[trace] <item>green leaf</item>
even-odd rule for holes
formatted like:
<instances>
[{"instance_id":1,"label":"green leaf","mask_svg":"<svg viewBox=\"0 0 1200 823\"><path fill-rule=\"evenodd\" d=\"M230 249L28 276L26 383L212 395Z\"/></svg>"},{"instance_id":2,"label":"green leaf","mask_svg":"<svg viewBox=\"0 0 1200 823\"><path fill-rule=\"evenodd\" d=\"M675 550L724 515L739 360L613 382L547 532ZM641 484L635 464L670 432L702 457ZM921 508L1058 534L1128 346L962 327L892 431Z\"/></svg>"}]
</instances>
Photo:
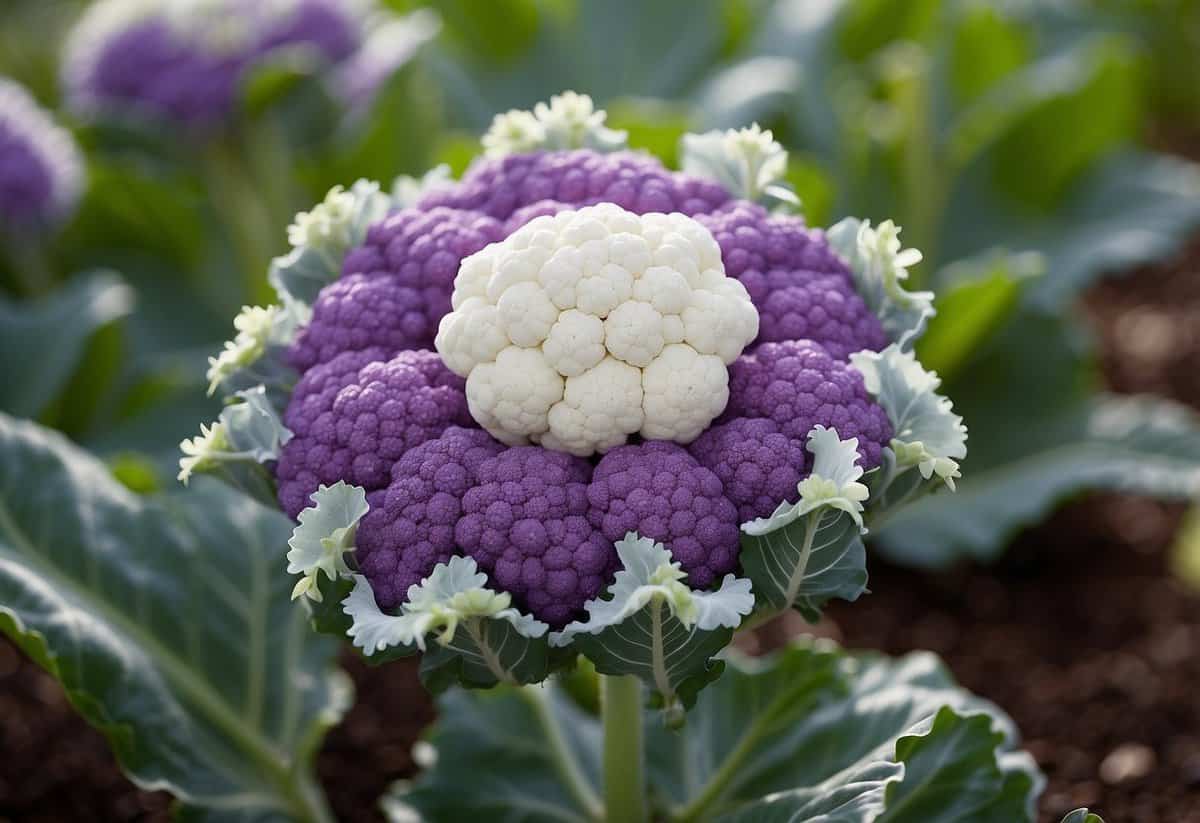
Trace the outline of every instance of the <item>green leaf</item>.
<instances>
[{"instance_id":1,"label":"green leaf","mask_svg":"<svg viewBox=\"0 0 1200 823\"><path fill-rule=\"evenodd\" d=\"M47 408L66 387L85 356L89 342L98 331L128 314L133 308L134 292L113 273L94 273L71 281L59 291L33 303L18 303L0 299L0 371L5 377L0 383L0 409L21 417L34 417Z\"/></svg>"},{"instance_id":2,"label":"green leaf","mask_svg":"<svg viewBox=\"0 0 1200 823\"><path fill-rule=\"evenodd\" d=\"M936 658L923 652L895 660L872 654L850 654L820 643L794 646L773 657L754 661L731 654L725 677L700 695L693 713L696 719L677 733L647 727L650 781L680 813L679 819L759 820L752 809L764 811L764 819L814 819L803 816L790 817L762 801L778 793L802 792L792 797L796 812L809 806L822 811L821 801L845 813L830 820L924 823L987 820L1007 823L1033 819L1032 802L1041 779L1028 756L1010 751L1016 740L1010 721L993 706L960 690ZM992 807L1009 811L1008 818L992 814Z\"/></svg>"},{"instance_id":3,"label":"green leaf","mask_svg":"<svg viewBox=\"0 0 1200 823\"><path fill-rule=\"evenodd\" d=\"M725 675L699 696L689 723L677 732L649 722L645 741L650 819L733 823L799 821L918 823L1010 823L1033 819L1032 801L1042 782L1030 758L1012 749L1015 738L1010 722L995 707L960 690L937 660L924 652L893 660L878 655L846 653L826 644L802 644L758 661L731 654ZM501 687L485 692L450 691L438 699L439 721L429 733L425 772L411 783L398 784L383 805L391 821L497 819L542 823L602 819L596 796L601 780L600 719L581 710L557 681L538 688Z\"/></svg>"},{"instance_id":4,"label":"green leaf","mask_svg":"<svg viewBox=\"0 0 1200 823\"><path fill-rule=\"evenodd\" d=\"M1036 253L1011 254L991 253L980 258L952 264L938 277L942 284L934 299L935 315L930 319L925 333L915 346L918 358L925 368L949 379L964 365L972 353L1009 318L1027 281L1044 271L1044 259Z\"/></svg>"},{"instance_id":5,"label":"green leaf","mask_svg":"<svg viewBox=\"0 0 1200 823\"><path fill-rule=\"evenodd\" d=\"M741 562L745 573L752 581L756 597L778 610L796 607L810 622L816 622L825 603L835 598L853 602L865 591L867 582L866 555L857 523L845 512L829 512L817 521L811 516L795 521L781 529L758 536L742 533ZM804 547L814 523L816 528L806 557Z\"/></svg>"},{"instance_id":6,"label":"green leaf","mask_svg":"<svg viewBox=\"0 0 1200 823\"><path fill-rule=\"evenodd\" d=\"M337 720L349 700L348 683L333 668L336 644L310 634L303 612L290 604L282 554L290 528L287 519L213 483L156 501L142 499L122 488L99 462L44 428L0 417L0 627L62 683L76 708L106 735L124 769L139 786L172 791L190 815L223 814L239 820L331 820L310 770L324 730Z\"/></svg>"},{"instance_id":7,"label":"green leaf","mask_svg":"<svg viewBox=\"0 0 1200 823\"><path fill-rule=\"evenodd\" d=\"M390 821L510 820L525 823L585 823L598 818L599 802L601 732L596 718L578 708L567 693L555 684L542 687L500 687L487 691L450 690L438 698L438 722L428 734L430 762L426 770L413 784L397 784L383 804Z\"/></svg>"},{"instance_id":8,"label":"green leaf","mask_svg":"<svg viewBox=\"0 0 1200 823\"><path fill-rule=\"evenodd\" d=\"M346 634L367 657L382 657L394 650L401 656L415 649L423 652L420 672L422 681L431 692L438 693L455 684L473 688L488 688L500 683L516 684L542 682L549 672L550 655L546 637L548 625L511 607L511 596L506 592L498 593L486 587L487 575L479 571L474 558L456 556L436 566L427 578L410 587L396 615L380 610L369 582L363 575L354 575L354 587L342 602L343 610L352 620Z\"/></svg>"},{"instance_id":9,"label":"green leaf","mask_svg":"<svg viewBox=\"0 0 1200 823\"><path fill-rule=\"evenodd\" d=\"M1054 417L1042 418L1024 436L1005 441L1006 457L986 465L975 465L968 457L956 495L928 496L893 512L876 531L882 551L894 560L924 567L942 567L963 554L982 559L994 558L1015 531L1036 522L1063 499L1083 491L1101 489L1153 495L1165 499L1191 499L1200 494L1200 420L1194 412L1169 401L1146 397L1102 396L1066 409Z\"/></svg>"},{"instance_id":10,"label":"green leaf","mask_svg":"<svg viewBox=\"0 0 1200 823\"><path fill-rule=\"evenodd\" d=\"M1085 808L1080 808L1069 813L1062 819L1061 823L1104 823L1103 819L1098 815L1091 813Z\"/></svg>"},{"instance_id":11,"label":"green leaf","mask_svg":"<svg viewBox=\"0 0 1200 823\"><path fill-rule=\"evenodd\" d=\"M589 658L600 673L612 675L633 674L658 694L664 707L678 700L689 707L697 691L720 674L721 666L710 659L728 644L733 631L754 608L750 581L727 574L716 591L695 591L682 582L686 575L661 543L629 533L615 544L622 565L605 595L586 604L587 620L573 622L550 637L551 646L560 647L571 645Z\"/></svg>"}]
</instances>

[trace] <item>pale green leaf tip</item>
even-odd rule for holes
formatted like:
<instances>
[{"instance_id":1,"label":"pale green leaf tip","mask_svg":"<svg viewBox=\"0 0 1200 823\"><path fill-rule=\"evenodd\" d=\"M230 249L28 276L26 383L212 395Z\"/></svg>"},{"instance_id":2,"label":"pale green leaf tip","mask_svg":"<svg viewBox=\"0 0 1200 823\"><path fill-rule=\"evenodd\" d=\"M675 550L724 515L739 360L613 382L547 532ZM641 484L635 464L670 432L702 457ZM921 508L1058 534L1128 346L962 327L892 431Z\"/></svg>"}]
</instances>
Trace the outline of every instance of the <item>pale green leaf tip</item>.
<instances>
[{"instance_id":1,"label":"pale green leaf tip","mask_svg":"<svg viewBox=\"0 0 1200 823\"><path fill-rule=\"evenodd\" d=\"M585 604L587 620L573 622L549 637L552 646L566 646L577 634L597 634L622 622L655 601L667 607L672 615L686 627L709 631L723 627L735 628L743 617L753 611L754 601L750 580L727 574L717 591L697 591L683 583L686 573L663 544L631 532L615 544L622 565L608 589L608 598L598 597Z\"/></svg>"},{"instance_id":2,"label":"pale green leaf tip","mask_svg":"<svg viewBox=\"0 0 1200 823\"><path fill-rule=\"evenodd\" d=\"M209 381L208 394L213 396L222 382L238 371L249 367L263 356L273 335L273 331L281 316L282 310L277 304L264 307L244 306L233 321L237 333L233 339L225 342L223 349L216 357L210 357L207 377Z\"/></svg>"},{"instance_id":3,"label":"pale green leaf tip","mask_svg":"<svg viewBox=\"0 0 1200 823\"><path fill-rule=\"evenodd\" d=\"M764 130L757 123L742 129L716 130L700 134L685 134L681 142L681 168L686 173L715 180L736 196L766 205L797 206L800 200L785 182L788 154L770 130Z\"/></svg>"},{"instance_id":4,"label":"pale green leaf tip","mask_svg":"<svg viewBox=\"0 0 1200 823\"><path fill-rule=\"evenodd\" d=\"M831 248L844 260L851 270L857 290L880 320L889 337L906 350L923 334L928 321L934 314L933 293L928 291L910 292L903 287L909 275L907 269L921 261L923 255L915 249L902 249L899 238L900 228L890 219L873 228L869 220L847 217L828 229L826 235Z\"/></svg>"},{"instance_id":5,"label":"pale green leaf tip","mask_svg":"<svg viewBox=\"0 0 1200 823\"><path fill-rule=\"evenodd\" d=\"M469 619L493 619L507 621L520 635L533 639L547 634L548 625L511 607L511 596L506 592L495 592L487 587L487 575L479 571L474 558L455 556L445 563L439 563L427 578L409 588L399 615L387 615L378 606L369 582L361 575L354 575L354 586L343 602L343 610L353 621L347 633L354 645L369 655L393 646L416 646L424 652L427 637L432 634L440 645L452 643L459 624Z\"/></svg>"},{"instance_id":6,"label":"pale green leaf tip","mask_svg":"<svg viewBox=\"0 0 1200 823\"><path fill-rule=\"evenodd\" d=\"M207 426L202 424L199 436L181 441L178 480L186 486L194 473L213 470L222 463L251 462L261 463L277 459L281 448L292 438L293 433L285 427L267 397L265 388L260 386L239 392L234 396L237 401L225 407L215 422Z\"/></svg>"},{"instance_id":7,"label":"pale green leaf tip","mask_svg":"<svg viewBox=\"0 0 1200 823\"><path fill-rule=\"evenodd\" d=\"M293 591L293 600L303 594L316 601L321 599L317 577L323 573L331 580L350 575L350 570L345 561L345 552L354 550L354 541L357 525L369 510L364 489L339 481L331 486L321 485L311 497L314 504L299 513L298 522L288 543L288 574L301 574L302 578Z\"/></svg>"},{"instance_id":8,"label":"pale green leaf tip","mask_svg":"<svg viewBox=\"0 0 1200 823\"><path fill-rule=\"evenodd\" d=\"M814 456L812 472L798 484L799 500L795 503L784 501L772 515L743 524L742 530L753 536L761 536L784 527L809 514L824 508L838 509L850 515L863 533L867 533L861 516L870 493L867 486L859 481L863 474L859 461L857 438L842 440L835 429L817 425L808 435L807 448Z\"/></svg>"},{"instance_id":9,"label":"pale green leaf tip","mask_svg":"<svg viewBox=\"0 0 1200 823\"><path fill-rule=\"evenodd\" d=\"M572 91L566 91L552 97L548 103L539 102L532 111L515 109L495 116L490 127L481 140L488 157L498 157L541 150L561 150L586 148L604 152L609 152L627 148L627 132L610 129L604 126L608 114L602 109L596 109L590 96Z\"/></svg>"},{"instance_id":10,"label":"pale green leaf tip","mask_svg":"<svg viewBox=\"0 0 1200 823\"><path fill-rule=\"evenodd\" d=\"M936 392L941 382L936 373L925 369L912 353L903 351L898 345L893 344L880 352L864 351L851 355L851 365L863 375L865 387L887 412L895 432L891 445L899 467L916 467L926 481L936 477L944 482L951 490L955 490L955 480L960 477L959 463L967 454L967 430L960 415L954 414L952 401Z\"/></svg>"}]
</instances>

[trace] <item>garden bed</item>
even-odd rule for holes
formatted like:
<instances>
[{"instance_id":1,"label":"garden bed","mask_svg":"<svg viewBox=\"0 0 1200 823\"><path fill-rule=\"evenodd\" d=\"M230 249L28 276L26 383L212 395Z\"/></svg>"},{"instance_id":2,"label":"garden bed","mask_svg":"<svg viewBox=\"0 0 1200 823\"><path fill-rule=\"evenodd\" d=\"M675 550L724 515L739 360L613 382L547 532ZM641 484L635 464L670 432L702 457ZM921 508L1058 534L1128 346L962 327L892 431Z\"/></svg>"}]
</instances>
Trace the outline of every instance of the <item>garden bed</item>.
<instances>
[{"instance_id":1,"label":"garden bed","mask_svg":"<svg viewBox=\"0 0 1200 823\"><path fill-rule=\"evenodd\" d=\"M1184 507L1105 495L1071 504L1045 525L1023 534L998 566L929 575L871 562L873 593L854 604L837 604L820 629L848 645L899 653L924 647L941 654L964 686L999 703L1013 717L1049 780L1041 805L1044 819L1055 819L1070 808L1088 804L1112 822L1149 820L1200 821L1200 704L1194 692L1200 680L1200 594L1175 581L1168 568L1168 548L1179 526ZM103 739L72 712L60 687L5 640L0 640L0 773L0 821L166 820L170 803L166 794L139 792L121 776ZM1085 305L1100 339L1105 376L1114 390L1159 392L1200 408L1200 239L1175 261L1102 284L1091 292ZM346 660L358 688L358 701L344 723L330 734L317 764L339 820L379 820L374 803L392 780L412 774L411 744L432 715L431 705L408 663L374 669Z\"/></svg>"}]
</instances>

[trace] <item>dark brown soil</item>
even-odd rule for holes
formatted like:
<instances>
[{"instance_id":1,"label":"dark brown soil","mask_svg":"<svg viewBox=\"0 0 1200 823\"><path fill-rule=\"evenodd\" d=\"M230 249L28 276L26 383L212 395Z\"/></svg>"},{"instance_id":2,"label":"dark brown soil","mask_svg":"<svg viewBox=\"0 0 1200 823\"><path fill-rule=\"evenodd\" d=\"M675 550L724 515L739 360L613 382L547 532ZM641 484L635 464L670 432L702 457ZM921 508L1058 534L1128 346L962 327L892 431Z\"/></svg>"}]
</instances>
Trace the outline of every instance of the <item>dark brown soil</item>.
<instances>
[{"instance_id":1,"label":"dark brown soil","mask_svg":"<svg viewBox=\"0 0 1200 823\"><path fill-rule=\"evenodd\" d=\"M1042 803L1043 819L1054 820L1071 808L1087 804L1114 823L1200 823L1200 595L1172 579L1166 554L1184 509L1116 495L1077 502L1021 537L998 566L936 575L920 574L873 562L872 593L855 604L837 605L819 629L851 646L876 648L895 653L926 647L940 654L965 686L996 701L1013 716L1049 781ZM0 821L167 820L169 797L137 791L120 775L102 738L74 715L55 682L0 639ZM1200 408L1200 237L1178 260L1100 285L1085 303L1100 340L1105 374L1114 390L1164 393ZM346 660L358 688L358 701L343 724L331 733L317 764L339 820L380 821L375 802L393 780L411 774L410 746L432 715L431 705L406 662L374 669Z\"/></svg>"}]
</instances>

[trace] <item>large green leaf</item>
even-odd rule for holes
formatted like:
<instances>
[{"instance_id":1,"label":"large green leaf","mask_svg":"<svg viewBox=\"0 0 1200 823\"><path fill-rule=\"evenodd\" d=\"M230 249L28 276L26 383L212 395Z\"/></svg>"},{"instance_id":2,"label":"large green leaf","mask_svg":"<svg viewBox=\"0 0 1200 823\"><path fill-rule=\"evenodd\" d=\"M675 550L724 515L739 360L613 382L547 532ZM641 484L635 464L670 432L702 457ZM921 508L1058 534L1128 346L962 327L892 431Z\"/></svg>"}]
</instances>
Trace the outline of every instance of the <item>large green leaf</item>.
<instances>
[{"instance_id":1,"label":"large green leaf","mask_svg":"<svg viewBox=\"0 0 1200 823\"><path fill-rule=\"evenodd\" d=\"M933 656L918 653L898 660L844 652L825 645L797 645L771 658L755 661L732 655L725 675L700 695L683 731L671 731L652 721L647 726L646 759L653 819L749 821L820 820L854 822L933 823L969 820L1002 823L1033 819L1033 800L1042 782L1029 757L1014 750L1012 725L995 707L960 690ZM600 784L600 726L595 716L582 712L556 683L537 689L452 692L440 699L440 720L430 733L429 769L412 784L398 785L386 805L392 821L465 819L488 814L527 822L596 820L595 798Z\"/></svg>"},{"instance_id":2,"label":"large green leaf","mask_svg":"<svg viewBox=\"0 0 1200 823\"><path fill-rule=\"evenodd\" d=\"M926 497L895 511L877 533L881 551L900 562L926 567L944 566L963 554L989 560L1002 550L1008 537L1020 528L1035 523L1063 499L1086 490L1103 489L1149 494L1168 499L1191 499L1200 494L1200 418L1181 405L1155 398L1103 396L1067 409L1052 419L1037 419L1037 432L1007 440L1008 458L986 466L973 466L968 457L956 495Z\"/></svg>"},{"instance_id":3,"label":"large green leaf","mask_svg":"<svg viewBox=\"0 0 1200 823\"><path fill-rule=\"evenodd\" d=\"M304 613L289 601L291 582L283 571L288 519L219 486L201 481L192 491L152 502L136 497L114 481L100 463L49 430L0 415L0 627L61 682L75 707L106 735L124 769L140 786L171 791L180 799L189 819L258 820L330 820L309 768L325 729L338 719L349 698L347 682L332 668L337 644L310 633Z\"/></svg>"},{"instance_id":4,"label":"large green leaf","mask_svg":"<svg viewBox=\"0 0 1200 823\"><path fill-rule=\"evenodd\" d=\"M61 290L35 303L17 303L0 299L0 371L5 377L0 383L0 409L19 416L30 417L38 415L61 393L85 357L89 342L98 331L129 313L133 307L134 293L115 274L95 273L72 281Z\"/></svg>"}]
</instances>

